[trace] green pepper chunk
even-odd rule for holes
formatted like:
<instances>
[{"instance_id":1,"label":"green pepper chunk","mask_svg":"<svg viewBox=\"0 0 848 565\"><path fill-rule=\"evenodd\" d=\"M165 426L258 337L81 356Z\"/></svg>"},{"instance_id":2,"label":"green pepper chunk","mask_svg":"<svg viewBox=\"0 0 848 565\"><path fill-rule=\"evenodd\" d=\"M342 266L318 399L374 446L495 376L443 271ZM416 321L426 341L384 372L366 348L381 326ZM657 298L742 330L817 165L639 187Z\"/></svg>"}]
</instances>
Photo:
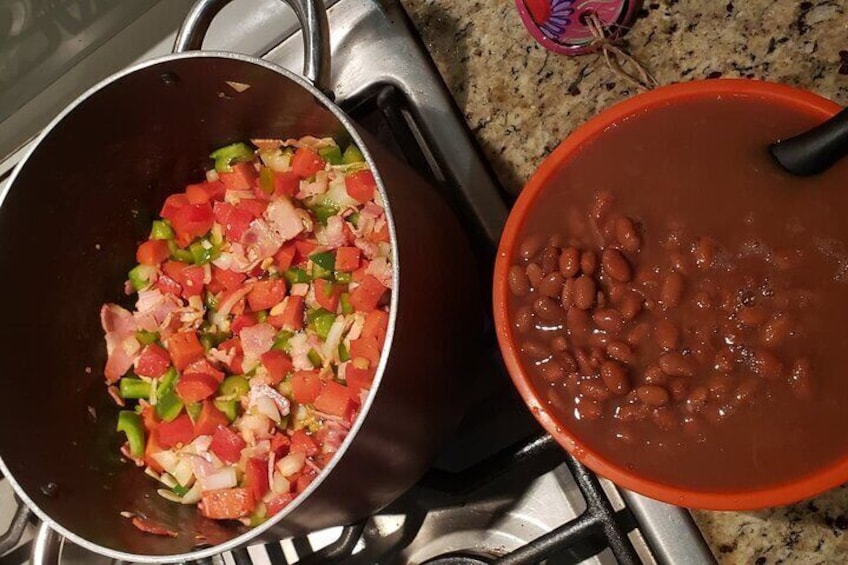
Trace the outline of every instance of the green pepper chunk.
<instances>
[{"instance_id":1,"label":"green pepper chunk","mask_svg":"<svg viewBox=\"0 0 848 565\"><path fill-rule=\"evenodd\" d=\"M156 392L158 399L169 391L173 389L179 374L174 367L170 367L160 379Z\"/></svg>"},{"instance_id":2,"label":"green pepper chunk","mask_svg":"<svg viewBox=\"0 0 848 565\"><path fill-rule=\"evenodd\" d=\"M151 383L141 379L128 377L123 377L119 383L119 392L121 397L125 399L146 399L150 397L151 391Z\"/></svg>"},{"instance_id":3,"label":"green pepper chunk","mask_svg":"<svg viewBox=\"0 0 848 565\"><path fill-rule=\"evenodd\" d=\"M308 257L315 264L321 266L324 270L331 271L335 270L335 252L331 251L326 251L324 252L314 253Z\"/></svg>"},{"instance_id":4,"label":"green pepper chunk","mask_svg":"<svg viewBox=\"0 0 848 565\"><path fill-rule=\"evenodd\" d=\"M323 159L333 165L339 165L343 164L343 156L340 148L336 144L331 146L326 146L318 148L318 153L321 157Z\"/></svg>"},{"instance_id":5,"label":"green pepper chunk","mask_svg":"<svg viewBox=\"0 0 848 565\"><path fill-rule=\"evenodd\" d=\"M289 283L291 285L299 283L308 283L311 279L308 273L304 269L297 267L292 267L285 271L284 276Z\"/></svg>"},{"instance_id":6,"label":"green pepper chunk","mask_svg":"<svg viewBox=\"0 0 848 565\"><path fill-rule=\"evenodd\" d=\"M171 489L176 495L181 497L188 493L190 489L190 487L183 486L178 483L171 487Z\"/></svg>"},{"instance_id":7,"label":"green pepper chunk","mask_svg":"<svg viewBox=\"0 0 848 565\"><path fill-rule=\"evenodd\" d=\"M238 142L219 148L210 154L210 158L215 159L215 170L218 172L232 172L231 164L234 162L248 162L254 160L254 152L252 148L243 142Z\"/></svg>"},{"instance_id":8,"label":"green pepper chunk","mask_svg":"<svg viewBox=\"0 0 848 565\"><path fill-rule=\"evenodd\" d=\"M158 341L159 337L159 332L151 332L144 330L137 330L135 336L138 342L143 345L148 345Z\"/></svg>"},{"instance_id":9,"label":"green pepper chunk","mask_svg":"<svg viewBox=\"0 0 848 565\"><path fill-rule=\"evenodd\" d=\"M226 416L230 422L235 420L237 416L237 400L229 400L215 399L213 402L214 406Z\"/></svg>"},{"instance_id":10,"label":"green pepper chunk","mask_svg":"<svg viewBox=\"0 0 848 565\"><path fill-rule=\"evenodd\" d=\"M294 334L293 332L286 330L281 330L275 337L272 349L280 350L289 353L290 347L289 340Z\"/></svg>"},{"instance_id":11,"label":"green pepper chunk","mask_svg":"<svg viewBox=\"0 0 848 565\"><path fill-rule=\"evenodd\" d=\"M162 420L169 422L175 419L181 412L183 408L183 403L176 394L174 390L178 377L177 371L171 366L160 381L156 391L157 398L156 413Z\"/></svg>"},{"instance_id":12,"label":"green pepper chunk","mask_svg":"<svg viewBox=\"0 0 848 565\"><path fill-rule=\"evenodd\" d=\"M356 212L350 215L345 219L356 227L358 227L360 216L358 212Z\"/></svg>"},{"instance_id":13,"label":"green pepper chunk","mask_svg":"<svg viewBox=\"0 0 848 565\"><path fill-rule=\"evenodd\" d=\"M168 243L169 250L172 258L178 261L182 262L191 263L194 259L193 255L189 249L184 249L180 248L174 240L169 240Z\"/></svg>"},{"instance_id":14,"label":"green pepper chunk","mask_svg":"<svg viewBox=\"0 0 848 565\"><path fill-rule=\"evenodd\" d=\"M150 285L150 278L154 270L152 267L145 265L138 265L128 272L128 278L134 290L139 291Z\"/></svg>"},{"instance_id":15,"label":"green pepper chunk","mask_svg":"<svg viewBox=\"0 0 848 565\"><path fill-rule=\"evenodd\" d=\"M192 257L192 261L197 265L203 265L209 263L215 259L220 255L220 248L212 244L207 240L202 240L192 243L189 247L189 251Z\"/></svg>"},{"instance_id":16,"label":"green pepper chunk","mask_svg":"<svg viewBox=\"0 0 848 565\"><path fill-rule=\"evenodd\" d=\"M202 410L202 403L198 402L195 402L184 405L187 413L193 422L196 422Z\"/></svg>"},{"instance_id":17,"label":"green pepper chunk","mask_svg":"<svg viewBox=\"0 0 848 565\"><path fill-rule=\"evenodd\" d=\"M346 284L350 283L352 280L352 273L342 272L335 272L334 278L337 283Z\"/></svg>"},{"instance_id":18,"label":"green pepper chunk","mask_svg":"<svg viewBox=\"0 0 848 565\"><path fill-rule=\"evenodd\" d=\"M308 357L314 368L319 368L322 364L322 360L320 355L314 349L310 349L309 354L308 352Z\"/></svg>"},{"instance_id":19,"label":"green pepper chunk","mask_svg":"<svg viewBox=\"0 0 848 565\"><path fill-rule=\"evenodd\" d=\"M250 385L248 379L242 375L233 375L226 377L219 387L220 392L222 396L233 396L239 398L248 393L250 389Z\"/></svg>"},{"instance_id":20,"label":"green pepper chunk","mask_svg":"<svg viewBox=\"0 0 848 565\"><path fill-rule=\"evenodd\" d=\"M363 154L355 144L351 143L345 150L342 156L342 160L343 164L349 164L361 162L365 160Z\"/></svg>"},{"instance_id":21,"label":"green pepper chunk","mask_svg":"<svg viewBox=\"0 0 848 565\"><path fill-rule=\"evenodd\" d=\"M338 347L338 352L340 361L343 362L349 361L350 359L349 351L348 350L344 343L340 343Z\"/></svg>"},{"instance_id":22,"label":"green pepper chunk","mask_svg":"<svg viewBox=\"0 0 848 565\"><path fill-rule=\"evenodd\" d=\"M200 335L199 340L202 346L203 346L204 352L207 352L215 346L215 336L210 333L204 333Z\"/></svg>"},{"instance_id":23,"label":"green pepper chunk","mask_svg":"<svg viewBox=\"0 0 848 565\"><path fill-rule=\"evenodd\" d=\"M342 293L340 296L340 303L343 314L348 315L353 313L354 309L350 301L350 293Z\"/></svg>"},{"instance_id":24,"label":"green pepper chunk","mask_svg":"<svg viewBox=\"0 0 848 565\"><path fill-rule=\"evenodd\" d=\"M171 240L175 238L175 233L169 223L165 220L154 220L152 223L150 238L158 240Z\"/></svg>"},{"instance_id":25,"label":"green pepper chunk","mask_svg":"<svg viewBox=\"0 0 848 565\"><path fill-rule=\"evenodd\" d=\"M320 265L316 263L312 263L312 271L311 275L313 280L318 279L332 279L333 272L324 268Z\"/></svg>"},{"instance_id":26,"label":"green pepper chunk","mask_svg":"<svg viewBox=\"0 0 848 565\"><path fill-rule=\"evenodd\" d=\"M273 170L268 167L260 167L259 178L259 186L264 193L271 196L275 190L275 179Z\"/></svg>"},{"instance_id":27,"label":"green pepper chunk","mask_svg":"<svg viewBox=\"0 0 848 565\"><path fill-rule=\"evenodd\" d=\"M326 225L328 218L337 215L339 211L339 207L333 203L325 200L323 203L310 207L311 210L322 225Z\"/></svg>"},{"instance_id":28,"label":"green pepper chunk","mask_svg":"<svg viewBox=\"0 0 848 565\"><path fill-rule=\"evenodd\" d=\"M329 332L335 320L335 314L322 308L317 308L307 313L307 319L308 327L314 331L322 339L326 339Z\"/></svg>"},{"instance_id":29,"label":"green pepper chunk","mask_svg":"<svg viewBox=\"0 0 848 565\"><path fill-rule=\"evenodd\" d=\"M263 310L256 312L257 322L262 323L266 321L269 315L267 310Z\"/></svg>"},{"instance_id":30,"label":"green pepper chunk","mask_svg":"<svg viewBox=\"0 0 848 565\"><path fill-rule=\"evenodd\" d=\"M145 432L141 417L136 412L125 410L119 412L117 424L117 431L125 433L129 444L130 453L135 457L142 457L145 449Z\"/></svg>"}]
</instances>

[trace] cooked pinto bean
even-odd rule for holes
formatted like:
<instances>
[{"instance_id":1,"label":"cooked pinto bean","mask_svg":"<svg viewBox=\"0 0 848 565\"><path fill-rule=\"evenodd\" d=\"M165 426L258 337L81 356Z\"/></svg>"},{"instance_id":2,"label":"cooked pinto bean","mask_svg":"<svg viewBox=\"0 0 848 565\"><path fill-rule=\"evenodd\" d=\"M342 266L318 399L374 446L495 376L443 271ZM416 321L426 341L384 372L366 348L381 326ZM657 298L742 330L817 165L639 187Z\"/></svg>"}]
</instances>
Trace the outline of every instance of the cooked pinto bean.
<instances>
[{"instance_id":1,"label":"cooked pinto bean","mask_svg":"<svg viewBox=\"0 0 848 565\"><path fill-rule=\"evenodd\" d=\"M565 277L574 277L580 272L580 253L575 247L566 247L561 253L559 259L559 269L561 274Z\"/></svg>"},{"instance_id":2,"label":"cooked pinto bean","mask_svg":"<svg viewBox=\"0 0 848 565\"><path fill-rule=\"evenodd\" d=\"M588 310L595 302L595 294L596 290L595 281L589 276L584 274L577 278L574 283L572 299L574 306L582 310Z\"/></svg>"},{"instance_id":3,"label":"cooked pinto bean","mask_svg":"<svg viewBox=\"0 0 848 565\"><path fill-rule=\"evenodd\" d=\"M511 292L517 296L525 296L530 290L530 282L525 272L525 270L518 265L515 265L510 268L508 276L508 284Z\"/></svg>"},{"instance_id":4,"label":"cooked pinto bean","mask_svg":"<svg viewBox=\"0 0 848 565\"><path fill-rule=\"evenodd\" d=\"M602 264L604 273L613 280L621 282L628 282L632 276L632 269L628 261L620 251L612 248L607 248L602 255Z\"/></svg>"},{"instance_id":5,"label":"cooked pinto bean","mask_svg":"<svg viewBox=\"0 0 848 565\"><path fill-rule=\"evenodd\" d=\"M590 276L594 274L597 269L598 262L597 255L592 250L582 251L580 262L581 269L584 274Z\"/></svg>"},{"instance_id":6,"label":"cooked pinto bean","mask_svg":"<svg viewBox=\"0 0 848 565\"><path fill-rule=\"evenodd\" d=\"M628 380L626 367L614 361L607 361L601 364L600 373L604 384L610 392L616 395L623 395L630 391L630 385Z\"/></svg>"}]
</instances>

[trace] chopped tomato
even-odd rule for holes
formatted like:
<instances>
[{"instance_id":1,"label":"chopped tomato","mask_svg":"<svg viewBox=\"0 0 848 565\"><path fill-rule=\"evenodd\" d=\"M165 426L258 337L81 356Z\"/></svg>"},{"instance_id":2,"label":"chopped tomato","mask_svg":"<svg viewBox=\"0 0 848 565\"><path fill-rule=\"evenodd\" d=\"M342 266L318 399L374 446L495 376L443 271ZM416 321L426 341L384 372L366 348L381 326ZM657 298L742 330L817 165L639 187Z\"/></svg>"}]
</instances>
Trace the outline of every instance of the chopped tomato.
<instances>
[{"instance_id":1,"label":"chopped tomato","mask_svg":"<svg viewBox=\"0 0 848 565\"><path fill-rule=\"evenodd\" d=\"M158 441L162 448L168 449L179 444L186 444L192 441L195 437L194 430L194 426L187 414L183 413L171 422L161 422L157 427L158 437Z\"/></svg>"},{"instance_id":2,"label":"chopped tomato","mask_svg":"<svg viewBox=\"0 0 848 565\"><path fill-rule=\"evenodd\" d=\"M205 274L203 267L182 262L176 261L167 261L162 266L164 273L179 284L181 288L183 296L187 298L191 296L199 295L203 290Z\"/></svg>"},{"instance_id":3,"label":"chopped tomato","mask_svg":"<svg viewBox=\"0 0 848 565\"><path fill-rule=\"evenodd\" d=\"M203 373L212 376L219 385L223 380L225 375L213 365L205 358L201 358L186 366L183 373Z\"/></svg>"},{"instance_id":4,"label":"chopped tomato","mask_svg":"<svg viewBox=\"0 0 848 565\"><path fill-rule=\"evenodd\" d=\"M288 454L290 446L290 439L284 433L275 433L270 440L270 448L279 459L287 454Z\"/></svg>"},{"instance_id":5,"label":"chopped tomato","mask_svg":"<svg viewBox=\"0 0 848 565\"><path fill-rule=\"evenodd\" d=\"M358 311L369 312L375 309L383 295L387 289L381 282L371 275L366 275L355 289L350 293L350 302L354 309Z\"/></svg>"},{"instance_id":6,"label":"chopped tomato","mask_svg":"<svg viewBox=\"0 0 848 565\"><path fill-rule=\"evenodd\" d=\"M334 381L328 381L324 385L320 393L313 403L316 410L332 415L348 419L352 408L350 395L347 387Z\"/></svg>"},{"instance_id":7,"label":"chopped tomato","mask_svg":"<svg viewBox=\"0 0 848 565\"><path fill-rule=\"evenodd\" d=\"M389 242L390 238L388 226L387 221L380 226L380 228L366 235L366 239L375 242Z\"/></svg>"},{"instance_id":8,"label":"chopped tomato","mask_svg":"<svg viewBox=\"0 0 848 565\"><path fill-rule=\"evenodd\" d=\"M268 279L256 282L253 288L247 296L247 301L250 309L254 311L267 310L280 303L286 294L286 285L284 279Z\"/></svg>"},{"instance_id":9,"label":"chopped tomato","mask_svg":"<svg viewBox=\"0 0 848 565\"><path fill-rule=\"evenodd\" d=\"M296 482L295 488L297 493L303 492L313 481L317 475L317 471L311 467L306 467L298 478Z\"/></svg>"},{"instance_id":10,"label":"chopped tomato","mask_svg":"<svg viewBox=\"0 0 848 565\"><path fill-rule=\"evenodd\" d=\"M214 218L211 205L208 202L203 204L189 204L177 209L170 220L177 237L177 242L182 246L188 245L193 239L204 235L211 229L214 222Z\"/></svg>"},{"instance_id":11,"label":"chopped tomato","mask_svg":"<svg viewBox=\"0 0 848 565\"><path fill-rule=\"evenodd\" d=\"M255 216L248 210L242 207L236 207L231 204L224 202L216 202L214 208L214 216L216 221L223 227L225 236L228 240L238 242L249 227Z\"/></svg>"},{"instance_id":12,"label":"chopped tomato","mask_svg":"<svg viewBox=\"0 0 848 565\"><path fill-rule=\"evenodd\" d=\"M340 285L335 284L323 279L318 279L314 281L314 295L316 300L321 307L331 312L336 312L338 308L340 296L345 288Z\"/></svg>"},{"instance_id":13,"label":"chopped tomato","mask_svg":"<svg viewBox=\"0 0 848 565\"><path fill-rule=\"evenodd\" d=\"M296 248L294 244L289 242L282 246L280 250L276 253L274 258L275 262L275 265L280 272L284 272L291 267L296 253Z\"/></svg>"},{"instance_id":14,"label":"chopped tomato","mask_svg":"<svg viewBox=\"0 0 848 565\"><path fill-rule=\"evenodd\" d=\"M349 354L352 360L359 358L367 360L372 367L379 363L380 353L380 347L375 339L361 337L350 342Z\"/></svg>"},{"instance_id":15,"label":"chopped tomato","mask_svg":"<svg viewBox=\"0 0 848 565\"><path fill-rule=\"evenodd\" d=\"M294 432L291 437L291 445L290 449L291 453L302 452L308 457L316 455L319 451L319 446L311 436L301 429Z\"/></svg>"},{"instance_id":16,"label":"chopped tomato","mask_svg":"<svg viewBox=\"0 0 848 565\"><path fill-rule=\"evenodd\" d=\"M167 351L156 343L151 343L144 348L137 362L136 373L141 376L150 377L158 377L164 374L172 362Z\"/></svg>"},{"instance_id":17,"label":"chopped tomato","mask_svg":"<svg viewBox=\"0 0 848 565\"><path fill-rule=\"evenodd\" d=\"M248 488L241 487L239 488L221 489L204 492L199 507L203 516L212 519L237 519L250 515L256 505L252 490Z\"/></svg>"},{"instance_id":18,"label":"chopped tomato","mask_svg":"<svg viewBox=\"0 0 848 565\"><path fill-rule=\"evenodd\" d=\"M261 363L266 369L271 380L274 385L278 384L292 369L293 366L291 358L282 351L272 349L262 354L260 358Z\"/></svg>"},{"instance_id":19,"label":"chopped tomato","mask_svg":"<svg viewBox=\"0 0 848 565\"><path fill-rule=\"evenodd\" d=\"M253 313L236 315L231 325L231 331L236 335L240 334L242 329L256 325L258 322L257 316Z\"/></svg>"},{"instance_id":20,"label":"chopped tomato","mask_svg":"<svg viewBox=\"0 0 848 565\"><path fill-rule=\"evenodd\" d=\"M362 203L366 202L374 198L376 182L370 170L361 170L349 174L345 176L345 184L347 193L352 198Z\"/></svg>"},{"instance_id":21,"label":"chopped tomato","mask_svg":"<svg viewBox=\"0 0 848 565\"><path fill-rule=\"evenodd\" d=\"M170 256L170 250L165 240L147 240L140 245L136 254L137 261L141 264L145 265L154 266L159 264Z\"/></svg>"},{"instance_id":22,"label":"chopped tomato","mask_svg":"<svg viewBox=\"0 0 848 565\"><path fill-rule=\"evenodd\" d=\"M237 206L237 208L251 214L254 218L258 218L262 216L268 206L268 202L255 199L243 199Z\"/></svg>"},{"instance_id":23,"label":"chopped tomato","mask_svg":"<svg viewBox=\"0 0 848 565\"><path fill-rule=\"evenodd\" d=\"M274 171L274 196L285 196L292 197L299 191L300 178L294 171L280 172Z\"/></svg>"},{"instance_id":24,"label":"chopped tomato","mask_svg":"<svg viewBox=\"0 0 848 565\"><path fill-rule=\"evenodd\" d=\"M306 147L299 147L295 152L291 162L292 172L302 178L308 178L313 176L319 171L324 169L325 163L323 159L314 151Z\"/></svg>"},{"instance_id":25,"label":"chopped tomato","mask_svg":"<svg viewBox=\"0 0 848 565\"><path fill-rule=\"evenodd\" d=\"M207 181L199 184L191 184L186 187L186 195L189 202L193 204L200 204L208 202L212 200L223 200L226 189L225 185L220 181Z\"/></svg>"},{"instance_id":26,"label":"chopped tomato","mask_svg":"<svg viewBox=\"0 0 848 565\"><path fill-rule=\"evenodd\" d=\"M361 282L367 275L367 270L371 262L366 260L361 263L361 267L352 272L352 280L357 283L361 283Z\"/></svg>"},{"instance_id":27,"label":"chopped tomato","mask_svg":"<svg viewBox=\"0 0 848 565\"><path fill-rule=\"evenodd\" d=\"M177 370L181 371L192 362L204 356L204 351L203 347L194 331L190 331L179 332L170 336L167 341L167 348L173 363Z\"/></svg>"},{"instance_id":28,"label":"chopped tomato","mask_svg":"<svg viewBox=\"0 0 848 565\"><path fill-rule=\"evenodd\" d=\"M359 403L360 399L360 390L370 390L376 371L376 367L370 367L362 369L357 367L351 362L345 369L345 379L348 385L348 391L352 399Z\"/></svg>"},{"instance_id":29,"label":"chopped tomato","mask_svg":"<svg viewBox=\"0 0 848 565\"><path fill-rule=\"evenodd\" d=\"M387 312L383 310L378 309L372 311L367 314L361 333L361 338L375 339L382 350L384 344L388 327L389 316Z\"/></svg>"},{"instance_id":30,"label":"chopped tomato","mask_svg":"<svg viewBox=\"0 0 848 565\"><path fill-rule=\"evenodd\" d=\"M220 351L229 356L231 352L233 353L232 360L226 364L230 373L236 374L240 374L244 371L242 369L243 353L240 338L234 337L221 343L217 348Z\"/></svg>"},{"instance_id":31,"label":"chopped tomato","mask_svg":"<svg viewBox=\"0 0 848 565\"><path fill-rule=\"evenodd\" d=\"M292 493L282 493L276 495L265 503L267 516L272 516L277 514L291 502L295 495Z\"/></svg>"},{"instance_id":32,"label":"chopped tomato","mask_svg":"<svg viewBox=\"0 0 848 565\"><path fill-rule=\"evenodd\" d=\"M321 390L322 386L322 382L317 371L298 371L293 374L291 380L293 399L300 404L310 404L315 401Z\"/></svg>"},{"instance_id":33,"label":"chopped tomato","mask_svg":"<svg viewBox=\"0 0 848 565\"><path fill-rule=\"evenodd\" d=\"M302 330L304 323L303 317L304 307L304 298L301 296L289 296L283 312L280 316L280 327L292 330Z\"/></svg>"},{"instance_id":34,"label":"chopped tomato","mask_svg":"<svg viewBox=\"0 0 848 565\"><path fill-rule=\"evenodd\" d=\"M306 260L313 252L318 246L317 242L305 240L296 240L294 244L297 251L296 257L296 261L299 263Z\"/></svg>"},{"instance_id":35,"label":"chopped tomato","mask_svg":"<svg viewBox=\"0 0 848 565\"><path fill-rule=\"evenodd\" d=\"M194 432L196 436L205 435L213 435L219 426L227 426L229 421L226 415L215 407L211 400L207 400L203 402L201 410L194 427Z\"/></svg>"},{"instance_id":36,"label":"chopped tomato","mask_svg":"<svg viewBox=\"0 0 848 565\"><path fill-rule=\"evenodd\" d=\"M213 395L218 387L218 381L211 375L200 373L191 373L187 374L183 374L176 386L176 391L179 397L187 404L201 401Z\"/></svg>"},{"instance_id":37,"label":"chopped tomato","mask_svg":"<svg viewBox=\"0 0 848 565\"><path fill-rule=\"evenodd\" d=\"M252 163L242 162L231 165L232 172L219 172L219 178L227 190L250 190L254 185L258 176L255 168Z\"/></svg>"},{"instance_id":38,"label":"chopped tomato","mask_svg":"<svg viewBox=\"0 0 848 565\"><path fill-rule=\"evenodd\" d=\"M157 279L155 286L160 292L178 297L182 295L182 288L179 283L168 275L162 274Z\"/></svg>"},{"instance_id":39,"label":"chopped tomato","mask_svg":"<svg viewBox=\"0 0 848 565\"><path fill-rule=\"evenodd\" d=\"M268 459L254 458L250 458L246 461L244 480L243 486L251 490L255 499L261 499L270 489L268 473Z\"/></svg>"},{"instance_id":40,"label":"chopped tomato","mask_svg":"<svg viewBox=\"0 0 848 565\"><path fill-rule=\"evenodd\" d=\"M238 273L230 270L222 269L213 265L212 270L212 281L220 285L223 289L232 290L240 287L246 278L245 273Z\"/></svg>"},{"instance_id":41,"label":"chopped tomato","mask_svg":"<svg viewBox=\"0 0 848 565\"><path fill-rule=\"evenodd\" d=\"M172 220L177 210L181 209L189 204L189 202L186 195L182 193L176 193L178 194L173 194L167 197L163 206L160 212L160 216L170 221Z\"/></svg>"},{"instance_id":42,"label":"chopped tomato","mask_svg":"<svg viewBox=\"0 0 848 565\"><path fill-rule=\"evenodd\" d=\"M224 425L217 428L213 436L209 449L223 461L230 463L236 463L240 458L242 449L246 446L245 441L237 434Z\"/></svg>"},{"instance_id":43,"label":"chopped tomato","mask_svg":"<svg viewBox=\"0 0 848 565\"><path fill-rule=\"evenodd\" d=\"M341 272L352 272L359 268L361 251L355 247L340 247L336 250L335 265L335 270Z\"/></svg>"}]
</instances>

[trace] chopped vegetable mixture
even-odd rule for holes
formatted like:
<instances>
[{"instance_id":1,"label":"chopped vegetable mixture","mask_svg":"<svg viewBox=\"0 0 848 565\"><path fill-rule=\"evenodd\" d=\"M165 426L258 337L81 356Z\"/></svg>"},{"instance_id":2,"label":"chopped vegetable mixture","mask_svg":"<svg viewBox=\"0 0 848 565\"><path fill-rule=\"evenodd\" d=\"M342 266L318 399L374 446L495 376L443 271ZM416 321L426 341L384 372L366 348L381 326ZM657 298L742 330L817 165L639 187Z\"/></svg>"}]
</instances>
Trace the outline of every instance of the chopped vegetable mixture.
<instances>
[{"instance_id":1,"label":"chopped vegetable mixture","mask_svg":"<svg viewBox=\"0 0 848 565\"><path fill-rule=\"evenodd\" d=\"M125 292L136 297L134 312L110 303L100 311L109 356L104 371L111 395L121 407L116 428L126 436L121 452L162 483L161 496L176 503L197 504L202 515L214 519L236 519L255 526L284 508L309 485L342 444L371 386L386 336L392 277L392 253L384 208L371 171L355 144L342 150L334 140L305 137L299 140L262 140L228 145L211 153L214 165L204 180L168 197L136 255L138 265L129 271ZM156 528L139 528L157 534Z\"/></svg>"}]
</instances>

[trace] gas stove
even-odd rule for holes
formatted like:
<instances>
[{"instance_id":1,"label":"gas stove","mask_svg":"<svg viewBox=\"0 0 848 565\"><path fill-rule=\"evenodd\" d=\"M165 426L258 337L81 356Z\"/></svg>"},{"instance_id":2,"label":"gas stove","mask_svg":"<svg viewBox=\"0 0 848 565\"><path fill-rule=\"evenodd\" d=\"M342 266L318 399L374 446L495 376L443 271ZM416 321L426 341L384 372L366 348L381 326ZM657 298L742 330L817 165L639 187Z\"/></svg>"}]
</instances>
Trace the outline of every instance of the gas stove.
<instances>
[{"instance_id":1,"label":"gas stove","mask_svg":"<svg viewBox=\"0 0 848 565\"><path fill-rule=\"evenodd\" d=\"M225 553L204 562L213 564L308 563L396 564L643 563L710 563L714 560L688 512L618 488L597 477L569 456L538 426L514 390L499 357L491 320L487 320L487 349L477 366L475 393L461 426L422 481L392 505L360 523ZM327 0L332 44L332 86L337 103L386 146L428 178L462 218L476 247L484 289L488 287L496 245L510 202L485 163L450 96L400 5L390 0ZM98 44L92 44L55 80L4 120L0 142L0 174L7 178L27 142L50 117L86 87L121 66L167 52L190 1L184 0L155 1L132 22L106 10L114 30ZM294 16L278 0L236 0L221 13L210 30L206 47L257 55L294 70L301 68L302 48ZM0 540L0 563L71 564L111 563L67 541L19 506L6 480L0 482ZM143 44L147 50L131 58Z\"/></svg>"}]
</instances>

